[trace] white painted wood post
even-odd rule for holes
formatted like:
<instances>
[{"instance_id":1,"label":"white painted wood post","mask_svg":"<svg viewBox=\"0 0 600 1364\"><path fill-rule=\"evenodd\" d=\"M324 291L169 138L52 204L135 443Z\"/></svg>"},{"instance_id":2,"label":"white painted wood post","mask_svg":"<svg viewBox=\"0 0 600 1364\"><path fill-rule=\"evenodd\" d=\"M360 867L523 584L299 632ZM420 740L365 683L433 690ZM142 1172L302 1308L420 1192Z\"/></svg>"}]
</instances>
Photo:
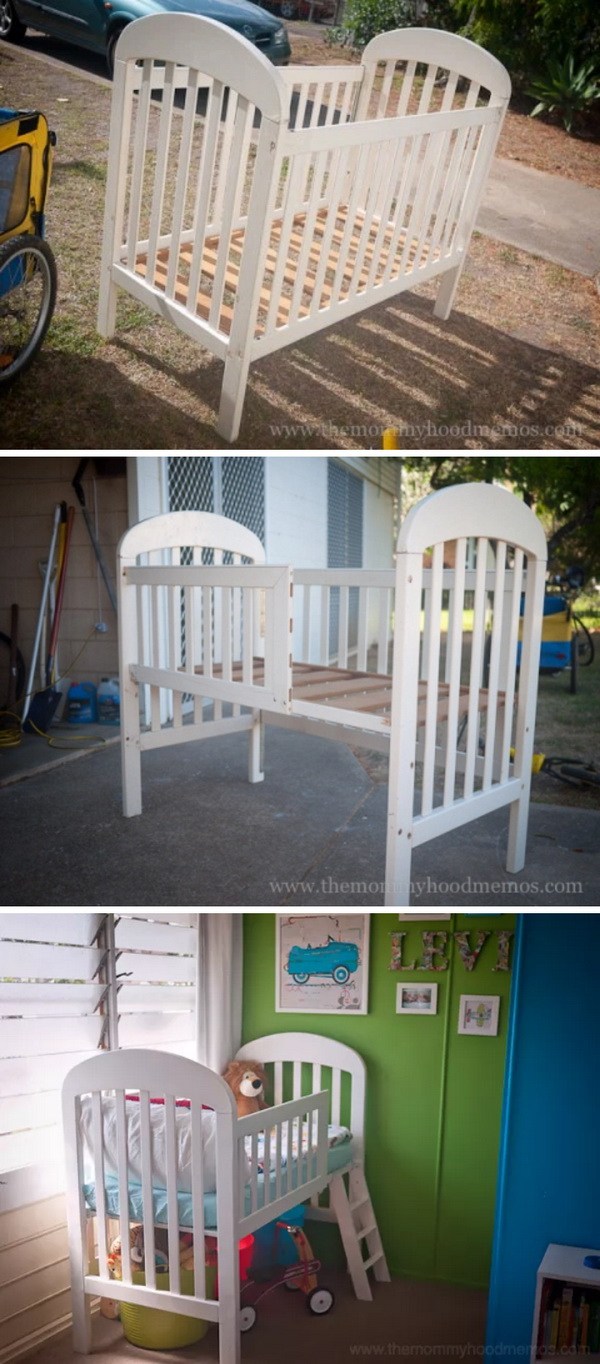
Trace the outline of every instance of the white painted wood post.
<instances>
[{"instance_id":1,"label":"white painted wood post","mask_svg":"<svg viewBox=\"0 0 600 1364\"><path fill-rule=\"evenodd\" d=\"M385 905L390 906L404 906L410 903L410 884L415 774L418 694L418 673L422 570L422 554L401 552L398 554L395 605L395 630L393 664L394 687L392 701L385 882Z\"/></svg>"},{"instance_id":2,"label":"white painted wood post","mask_svg":"<svg viewBox=\"0 0 600 1364\"><path fill-rule=\"evenodd\" d=\"M524 617L516 730L514 775L520 780L521 788L519 799L511 805L506 865L507 871L514 873L522 870L525 862L537 694L538 684L546 563L545 559L529 556L527 562L527 585Z\"/></svg>"},{"instance_id":3,"label":"white painted wood post","mask_svg":"<svg viewBox=\"0 0 600 1364\"><path fill-rule=\"evenodd\" d=\"M462 260L459 264L448 270L441 277L433 311L435 316L444 321L448 320L453 307L461 276L466 260L466 253Z\"/></svg>"},{"instance_id":4,"label":"white painted wood post","mask_svg":"<svg viewBox=\"0 0 600 1364\"><path fill-rule=\"evenodd\" d=\"M131 666L137 662L138 637L137 590L135 584L128 584L126 578L127 562L118 557L118 585L119 607L118 627L119 647L122 782L123 788L123 814L127 817L139 815L142 809L139 685L131 676Z\"/></svg>"},{"instance_id":5,"label":"white painted wood post","mask_svg":"<svg viewBox=\"0 0 600 1364\"><path fill-rule=\"evenodd\" d=\"M264 725L261 711L254 711L252 727L249 733L249 762L248 781L252 784L264 781L263 759L264 739Z\"/></svg>"}]
</instances>

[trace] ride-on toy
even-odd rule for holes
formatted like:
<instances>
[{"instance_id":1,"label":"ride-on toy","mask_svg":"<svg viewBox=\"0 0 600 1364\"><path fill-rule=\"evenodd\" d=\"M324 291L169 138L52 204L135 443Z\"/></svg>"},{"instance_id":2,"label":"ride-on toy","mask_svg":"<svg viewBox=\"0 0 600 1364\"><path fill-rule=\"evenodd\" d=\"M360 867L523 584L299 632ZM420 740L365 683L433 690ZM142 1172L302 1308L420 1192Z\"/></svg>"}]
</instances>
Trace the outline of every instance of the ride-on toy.
<instances>
[{"instance_id":1,"label":"ride-on toy","mask_svg":"<svg viewBox=\"0 0 600 1364\"><path fill-rule=\"evenodd\" d=\"M304 1294L308 1310L315 1315L326 1315L334 1305L334 1295L328 1288L318 1285L317 1275L321 1267L320 1261L314 1258L310 1244L302 1228L278 1221L276 1227L278 1235L289 1235L294 1243L299 1259L293 1264L274 1264L269 1270L267 1283L260 1279L250 1278L242 1285L241 1296L240 1329L245 1333L255 1325L257 1318L256 1305L270 1292L282 1285L289 1290L299 1290Z\"/></svg>"},{"instance_id":2,"label":"ride-on toy","mask_svg":"<svg viewBox=\"0 0 600 1364\"><path fill-rule=\"evenodd\" d=\"M55 303L57 282L55 259L51 249L44 239L44 211L51 170L54 137L43 114L2 108L0 112L0 387L7 385L30 364L42 344L50 323Z\"/></svg>"}]
</instances>

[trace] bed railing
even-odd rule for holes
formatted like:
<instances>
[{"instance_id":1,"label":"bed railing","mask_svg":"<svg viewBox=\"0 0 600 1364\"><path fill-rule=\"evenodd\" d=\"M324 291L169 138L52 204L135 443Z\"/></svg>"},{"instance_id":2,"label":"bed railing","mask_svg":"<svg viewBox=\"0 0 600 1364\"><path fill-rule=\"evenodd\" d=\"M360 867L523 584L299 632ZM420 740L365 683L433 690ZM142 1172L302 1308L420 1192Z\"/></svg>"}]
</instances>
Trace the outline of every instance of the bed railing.
<instances>
[{"instance_id":1,"label":"bed railing","mask_svg":"<svg viewBox=\"0 0 600 1364\"><path fill-rule=\"evenodd\" d=\"M300 1202L317 1195L325 1187L327 1180L327 1130L329 1095L325 1090L275 1106L239 1119L237 1129L239 1182L238 1187L240 1233L245 1235L264 1223L266 1210L273 1220L296 1202ZM259 1157L264 1170L263 1179L259 1182ZM248 1157L250 1161L250 1181L248 1190Z\"/></svg>"}]
</instances>

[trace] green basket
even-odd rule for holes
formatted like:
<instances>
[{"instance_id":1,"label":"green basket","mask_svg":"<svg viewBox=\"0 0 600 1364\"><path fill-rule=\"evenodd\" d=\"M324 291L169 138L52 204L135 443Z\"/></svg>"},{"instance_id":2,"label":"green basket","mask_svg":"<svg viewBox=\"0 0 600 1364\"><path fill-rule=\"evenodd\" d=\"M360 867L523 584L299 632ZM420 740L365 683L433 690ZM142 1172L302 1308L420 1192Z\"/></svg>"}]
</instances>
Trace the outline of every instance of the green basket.
<instances>
[{"instance_id":1,"label":"green basket","mask_svg":"<svg viewBox=\"0 0 600 1364\"><path fill-rule=\"evenodd\" d=\"M211 1323L206 1320L156 1308L147 1307L122 1301L120 1305L120 1315L126 1340L139 1347L156 1350L181 1348L195 1343L204 1337ZM194 1288L194 1271L181 1269L181 1293L193 1296ZM215 1298L216 1266L206 1266L206 1298ZM170 1281L168 1273L156 1273L156 1286L157 1290L168 1290ZM132 1275L133 1284L145 1284L145 1272L135 1270Z\"/></svg>"}]
</instances>

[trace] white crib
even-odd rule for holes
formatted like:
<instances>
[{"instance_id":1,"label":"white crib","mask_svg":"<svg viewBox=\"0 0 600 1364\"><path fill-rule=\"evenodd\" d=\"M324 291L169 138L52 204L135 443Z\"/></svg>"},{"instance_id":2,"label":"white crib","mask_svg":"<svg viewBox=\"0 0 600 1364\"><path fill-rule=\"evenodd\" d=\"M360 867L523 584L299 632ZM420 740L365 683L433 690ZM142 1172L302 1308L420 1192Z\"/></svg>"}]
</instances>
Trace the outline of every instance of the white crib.
<instances>
[{"instance_id":1,"label":"white crib","mask_svg":"<svg viewBox=\"0 0 600 1364\"><path fill-rule=\"evenodd\" d=\"M66 1077L63 1088L68 1223L75 1351L86 1354L92 1350L91 1298L100 1297L162 1309L218 1323L220 1364L240 1364L240 1292L238 1246L240 1239L304 1201L313 1199L312 1215L337 1218L356 1295L370 1301L369 1270L379 1281L390 1278L365 1180L363 1166L365 1067L357 1053L344 1045L314 1034L279 1034L243 1046L237 1055L262 1060L273 1073L274 1106L238 1120L233 1095L221 1077L193 1060L164 1052L133 1048L100 1053L76 1066ZM188 1099L191 1130L191 1192L182 1197L174 1103ZM139 1186L131 1173L126 1095L138 1094L141 1162ZM206 1201L206 1132L202 1122L205 1107L214 1111L217 1186L210 1206ZM179 1263L179 1228L193 1233L194 1292L183 1292ZM339 1124L341 1118L348 1121L353 1140L339 1150L333 1173L328 1167L327 1122ZM155 1267L155 1225L167 1226L169 1288L157 1287ZM143 1224L145 1283L134 1282L129 1239L130 1223ZM159 1112L160 1147L166 1151L166 1185L157 1187L155 1160L158 1137L150 1122L151 1096L165 1101ZM207 1294L205 1239L207 1232L218 1239L218 1298ZM107 1259L112 1226L118 1225L122 1248L122 1279L111 1278ZM111 1184L105 1126L108 1106L114 1106L117 1150L116 1172ZM81 1118L84 1104L91 1107L91 1151L85 1147ZM329 1187L331 1208L318 1207L318 1196ZM350 1090L347 1115L342 1111L341 1094L346 1082ZM290 1099L284 1099L287 1063L291 1069ZM313 1091L307 1093L302 1078L309 1074ZM259 1135L265 1174L259 1171ZM291 1159L292 1137L298 1154Z\"/></svg>"},{"instance_id":2,"label":"white crib","mask_svg":"<svg viewBox=\"0 0 600 1364\"><path fill-rule=\"evenodd\" d=\"M434 312L448 318L510 93L509 74L492 55L461 37L429 29L404 29L378 36L366 48L360 65L274 68L249 41L220 24L185 13L147 17L125 28L116 51L98 327L104 338L114 335L118 286L205 346L225 364L217 430L228 441L238 436L250 362L438 275L441 282Z\"/></svg>"},{"instance_id":3,"label":"white crib","mask_svg":"<svg viewBox=\"0 0 600 1364\"><path fill-rule=\"evenodd\" d=\"M545 535L536 517L519 499L500 487L479 483L442 489L412 508L401 527L395 571L310 570L265 565L261 542L243 526L206 513L178 512L143 521L124 534L118 556L124 814L141 813L141 751L242 730L249 733L249 781L262 781L262 733L264 721L390 753L385 903L402 906L409 903L412 848L504 806L510 806L507 870L517 873L525 862L546 558ZM147 691L150 724L141 730L139 686ZM466 569L467 542L476 546L476 568ZM420 768L420 797L415 809L417 764ZM350 626L354 613L355 638L352 644Z\"/></svg>"}]
</instances>

